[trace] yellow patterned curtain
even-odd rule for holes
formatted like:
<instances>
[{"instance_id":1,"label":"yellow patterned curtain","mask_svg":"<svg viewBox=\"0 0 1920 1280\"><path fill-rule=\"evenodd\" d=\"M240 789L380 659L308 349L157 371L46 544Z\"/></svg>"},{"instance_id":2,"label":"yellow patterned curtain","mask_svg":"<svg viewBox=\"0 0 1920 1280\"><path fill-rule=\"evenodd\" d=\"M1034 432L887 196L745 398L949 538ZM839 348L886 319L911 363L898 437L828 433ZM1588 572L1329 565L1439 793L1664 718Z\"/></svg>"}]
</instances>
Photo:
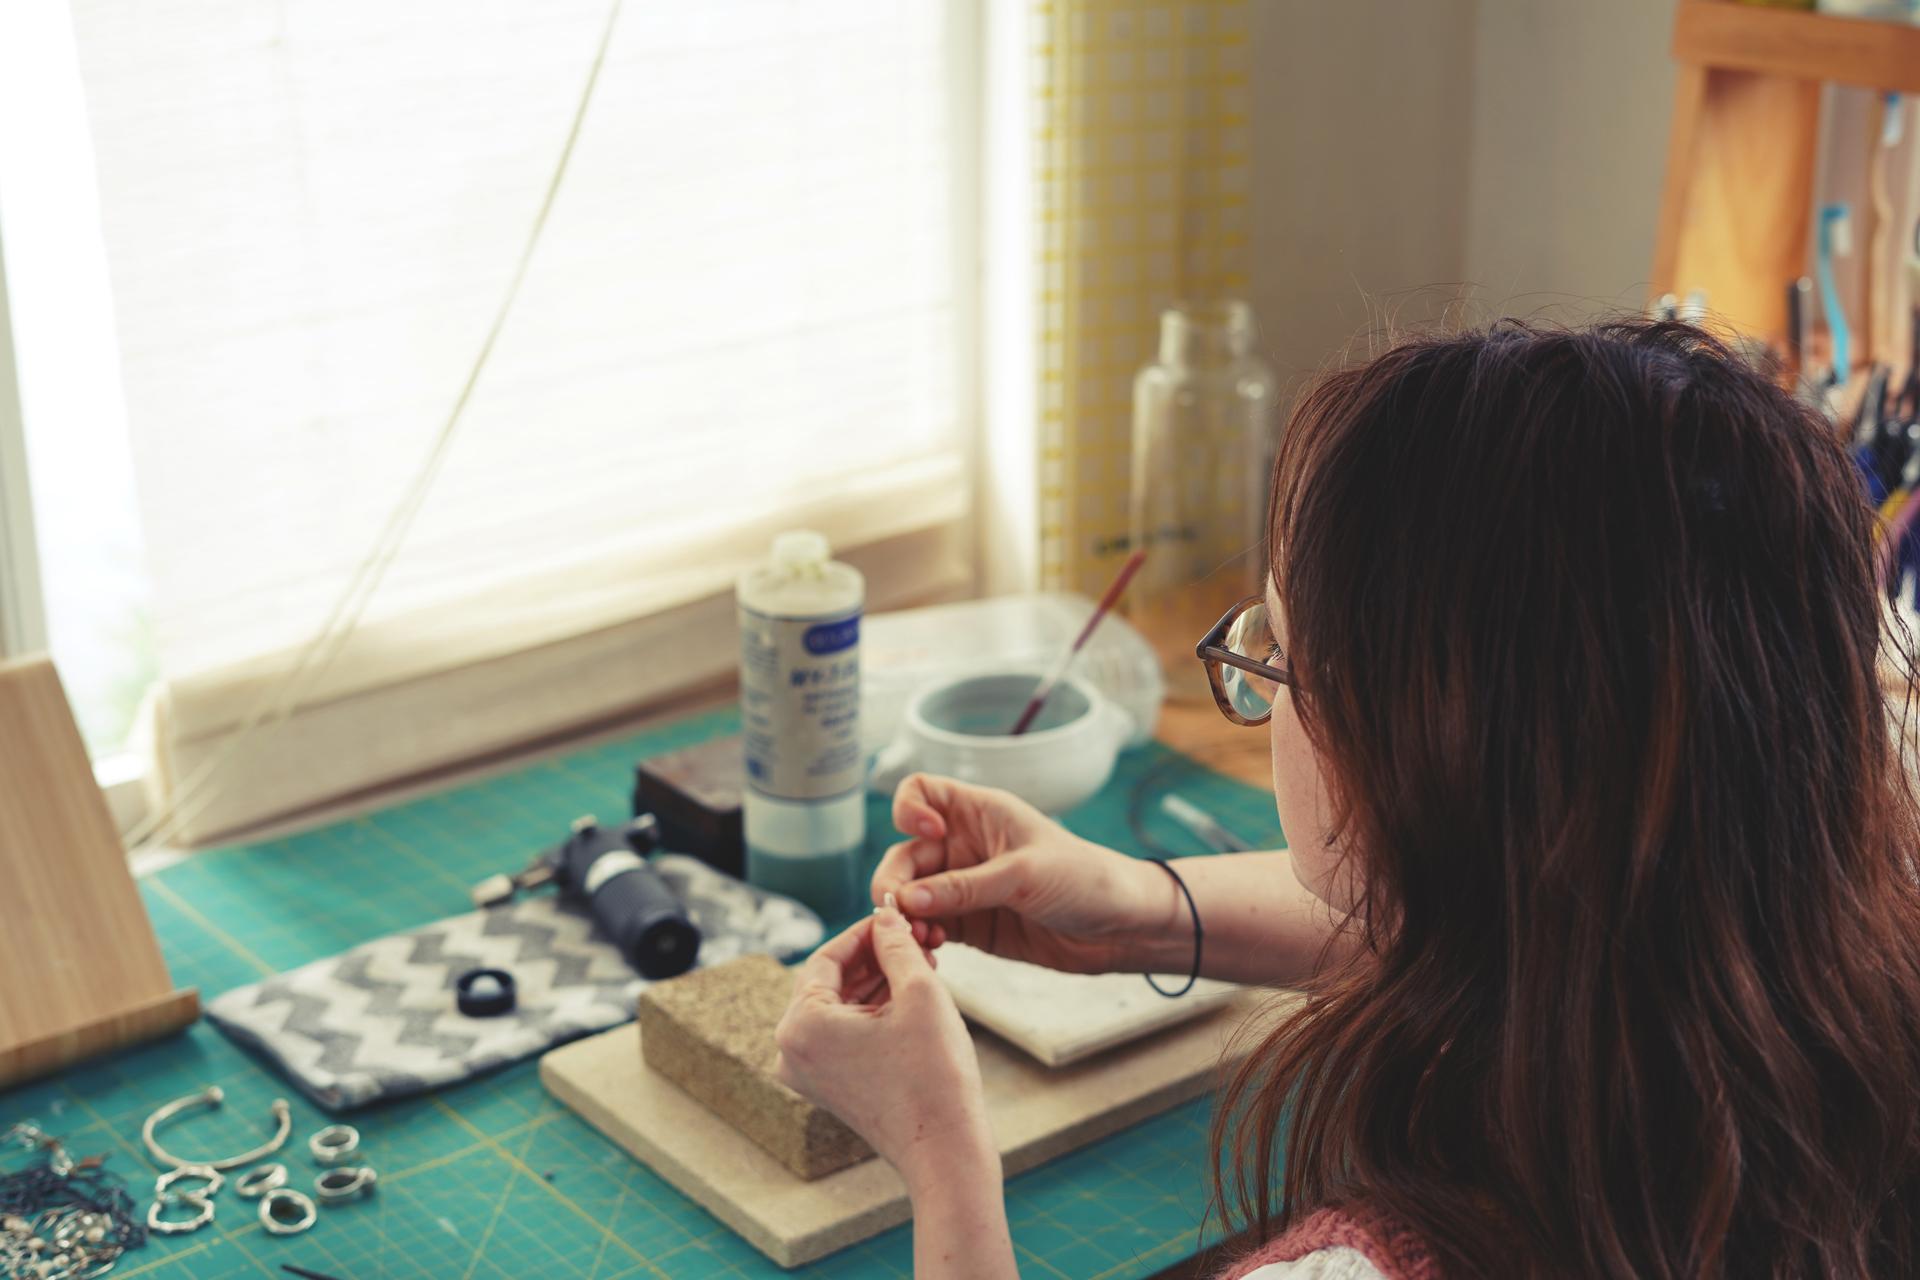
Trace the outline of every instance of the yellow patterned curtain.
<instances>
[{"instance_id":1,"label":"yellow patterned curtain","mask_svg":"<svg viewBox=\"0 0 1920 1280\"><path fill-rule=\"evenodd\" d=\"M1246 0L1037 0L1033 8L1039 217L1041 575L1044 587L1098 593L1112 574L1127 535L1132 376L1155 350L1159 311L1176 300L1244 294L1248 229L1250 17Z\"/></svg>"}]
</instances>

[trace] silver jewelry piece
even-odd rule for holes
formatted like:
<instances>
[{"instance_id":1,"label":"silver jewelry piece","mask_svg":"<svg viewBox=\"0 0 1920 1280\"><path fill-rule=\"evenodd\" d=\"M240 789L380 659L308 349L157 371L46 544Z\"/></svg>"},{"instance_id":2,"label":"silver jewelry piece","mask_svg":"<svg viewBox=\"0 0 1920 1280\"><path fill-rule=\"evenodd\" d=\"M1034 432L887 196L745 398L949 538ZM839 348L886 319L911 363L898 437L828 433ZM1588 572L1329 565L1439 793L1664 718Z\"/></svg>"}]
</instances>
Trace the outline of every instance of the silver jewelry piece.
<instances>
[{"instance_id":1,"label":"silver jewelry piece","mask_svg":"<svg viewBox=\"0 0 1920 1280\"><path fill-rule=\"evenodd\" d=\"M289 1175L286 1165L277 1162L257 1166L239 1177L235 1183L236 1194L244 1198L259 1198L271 1191L286 1185Z\"/></svg>"},{"instance_id":2,"label":"silver jewelry piece","mask_svg":"<svg viewBox=\"0 0 1920 1280\"><path fill-rule=\"evenodd\" d=\"M317 1131L309 1138L309 1149L314 1161L323 1166L336 1166L345 1164L357 1152L360 1141L360 1133L351 1125L335 1124Z\"/></svg>"},{"instance_id":3,"label":"silver jewelry piece","mask_svg":"<svg viewBox=\"0 0 1920 1280\"><path fill-rule=\"evenodd\" d=\"M147 1224L150 1231L160 1234L181 1234L195 1231L205 1226L213 1220L215 1211L213 1201L201 1192L180 1192L170 1201L156 1200L150 1205L147 1216ZM171 1204L182 1204L198 1208L198 1213L194 1217L180 1221L170 1221L162 1218L161 1213Z\"/></svg>"},{"instance_id":4,"label":"silver jewelry piece","mask_svg":"<svg viewBox=\"0 0 1920 1280\"><path fill-rule=\"evenodd\" d=\"M160 1175L155 1181L155 1197L158 1202L168 1204L183 1201L190 1196L211 1199L217 1195L224 1184L224 1175L212 1166L190 1164L178 1166ZM183 1178L203 1181L206 1186L183 1192L173 1192L172 1187Z\"/></svg>"},{"instance_id":5,"label":"silver jewelry piece","mask_svg":"<svg viewBox=\"0 0 1920 1280\"><path fill-rule=\"evenodd\" d=\"M225 1170L259 1162L283 1146L291 1133L290 1107L286 1099L275 1099L270 1106L277 1127L274 1136L254 1150L220 1160L190 1160L174 1156L161 1147L155 1136L157 1128L187 1109L202 1106L211 1108L220 1106L224 1100L224 1090L214 1084L198 1093L177 1099L164 1105L147 1117L142 1129L143 1143L156 1162L171 1168L194 1166Z\"/></svg>"},{"instance_id":6,"label":"silver jewelry piece","mask_svg":"<svg viewBox=\"0 0 1920 1280\"><path fill-rule=\"evenodd\" d=\"M47 1152L50 1170L59 1177L69 1176L75 1168L75 1161L61 1140L50 1135L31 1122L18 1122L9 1127L0 1137L0 1141L9 1143L17 1140L23 1147L30 1149L40 1148Z\"/></svg>"},{"instance_id":7,"label":"silver jewelry piece","mask_svg":"<svg viewBox=\"0 0 1920 1280\"><path fill-rule=\"evenodd\" d=\"M277 1235L291 1235L303 1232L312 1227L318 1215L313 1200L297 1190L278 1188L266 1193L261 1199L258 1213L262 1225L267 1232Z\"/></svg>"},{"instance_id":8,"label":"silver jewelry piece","mask_svg":"<svg viewBox=\"0 0 1920 1280\"><path fill-rule=\"evenodd\" d=\"M377 1174L370 1166L332 1168L318 1175L314 1185L317 1198L323 1204L335 1204L351 1200L372 1192L377 1180Z\"/></svg>"}]
</instances>

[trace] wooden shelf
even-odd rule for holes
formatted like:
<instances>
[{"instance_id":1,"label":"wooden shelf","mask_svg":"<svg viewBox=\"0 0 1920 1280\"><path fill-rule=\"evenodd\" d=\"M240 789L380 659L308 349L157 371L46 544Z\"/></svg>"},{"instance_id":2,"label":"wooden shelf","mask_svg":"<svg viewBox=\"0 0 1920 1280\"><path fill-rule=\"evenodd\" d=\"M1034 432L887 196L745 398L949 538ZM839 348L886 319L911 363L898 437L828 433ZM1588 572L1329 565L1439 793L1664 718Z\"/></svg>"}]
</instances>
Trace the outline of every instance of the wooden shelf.
<instances>
[{"instance_id":1,"label":"wooden shelf","mask_svg":"<svg viewBox=\"0 0 1920 1280\"><path fill-rule=\"evenodd\" d=\"M1772 8L1720 0L1682 0L1675 18L1673 56L1679 61L1709 68L1754 72L1906 93L1920 92L1920 26Z\"/></svg>"},{"instance_id":2,"label":"wooden shelf","mask_svg":"<svg viewBox=\"0 0 1920 1280\"><path fill-rule=\"evenodd\" d=\"M1703 292L1715 317L1739 332L1779 346L1786 340L1788 283L1807 273L1820 144L1823 85L1838 84L1885 92L1920 93L1920 26L1758 6L1730 0L1680 0L1674 15L1672 48L1678 67L1650 296Z\"/></svg>"}]
</instances>

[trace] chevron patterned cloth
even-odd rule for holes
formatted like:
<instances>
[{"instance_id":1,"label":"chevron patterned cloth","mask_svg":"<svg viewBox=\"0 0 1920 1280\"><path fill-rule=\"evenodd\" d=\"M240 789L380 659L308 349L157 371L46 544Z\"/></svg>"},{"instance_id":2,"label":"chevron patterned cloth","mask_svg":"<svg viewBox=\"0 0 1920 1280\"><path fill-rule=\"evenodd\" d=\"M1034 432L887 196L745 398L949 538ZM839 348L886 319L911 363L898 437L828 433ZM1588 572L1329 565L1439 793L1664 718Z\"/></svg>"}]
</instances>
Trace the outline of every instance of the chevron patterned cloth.
<instances>
[{"instance_id":1,"label":"chevron patterned cloth","mask_svg":"<svg viewBox=\"0 0 1920 1280\"><path fill-rule=\"evenodd\" d=\"M388 936L220 996L207 1006L208 1018L231 1038L273 1060L319 1105L337 1111L445 1086L632 1018L638 993L647 983L595 929L587 913L551 895L541 895ZM649 862L680 894L703 937L697 967L718 964L742 954L765 953L787 961L816 947L825 934L819 917L790 899L757 890L690 857L662 853ZM503 968L516 979L517 1008L505 1016L472 1019L456 1010L454 988L459 975L474 968Z\"/></svg>"}]
</instances>

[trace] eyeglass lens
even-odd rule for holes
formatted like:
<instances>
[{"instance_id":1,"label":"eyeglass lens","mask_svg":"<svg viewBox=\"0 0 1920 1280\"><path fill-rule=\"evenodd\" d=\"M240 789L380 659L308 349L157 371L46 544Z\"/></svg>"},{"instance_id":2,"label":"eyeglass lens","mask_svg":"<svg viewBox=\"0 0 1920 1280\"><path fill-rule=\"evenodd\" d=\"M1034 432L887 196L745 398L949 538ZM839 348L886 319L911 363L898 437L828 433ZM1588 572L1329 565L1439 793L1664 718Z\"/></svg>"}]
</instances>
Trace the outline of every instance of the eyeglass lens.
<instances>
[{"instance_id":1,"label":"eyeglass lens","mask_svg":"<svg viewBox=\"0 0 1920 1280\"><path fill-rule=\"evenodd\" d=\"M1265 664L1275 663L1279 659L1268 622L1267 608L1264 603L1256 603L1238 615L1229 626L1223 645L1237 655ZM1277 692L1277 685L1267 678L1222 662L1219 666L1222 687L1235 710L1247 719L1257 719L1271 712Z\"/></svg>"}]
</instances>

